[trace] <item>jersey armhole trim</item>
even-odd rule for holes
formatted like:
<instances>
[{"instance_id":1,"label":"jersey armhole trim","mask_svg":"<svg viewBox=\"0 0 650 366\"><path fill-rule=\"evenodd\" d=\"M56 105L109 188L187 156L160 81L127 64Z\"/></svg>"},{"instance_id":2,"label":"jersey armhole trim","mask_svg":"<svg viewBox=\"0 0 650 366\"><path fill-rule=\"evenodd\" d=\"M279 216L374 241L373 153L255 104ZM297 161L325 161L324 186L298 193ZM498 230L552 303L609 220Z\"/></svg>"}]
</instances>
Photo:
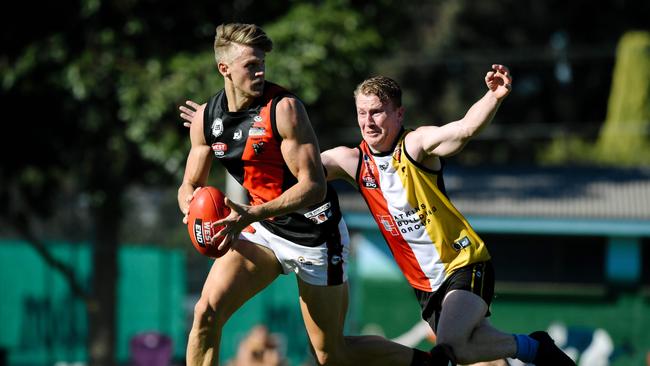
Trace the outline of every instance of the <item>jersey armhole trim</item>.
<instances>
[{"instance_id":1,"label":"jersey armhole trim","mask_svg":"<svg viewBox=\"0 0 650 366\"><path fill-rule=\"evenodd\" d=\"M277 127L276 118L276 108L277 104L281 99L284 95L281 95L273 97L271 104L270 113L270 121L273 135L278 141L282 141L282 137L280 135Z\"/></svg>"},{"instance_id":2,"label":"jersey armhole trim","mask_svg":"<svg viewBox=\"0 0 650 366\"><path fill-rule=\"evenodd\" d=\"M212 112L216 103L220 99L219 97L221 93L218 93L210 98L204 110L203 123L203 132L206 144L209 144L211 139L211 134Z\"/></svg>"},{"instance_id":3,"label":"jersey armhole trim","mask_svg":"<svg viewBox=\"0 0 650 366\"><path fill-rule=\"evenodd\" d=\"M357 189L361 192L361 186L359 178L360 174L363 152L360 146L356 146L357 151L358 149L359 154L358 158L356 171L355 176L355 181L357 185Z\"/></svg>"},{"instance_id":4,"label":"jersey armhole trim","mask_svg":"<svg viewBox=\"0 0 650 366\"><path fill-rule=\"evenodd\" d=\"M438 157L441 163L441 168L436 170L429 168L418 162L413 158L411 157L406 148L406 137L405 135L402 144L402 149L404 154L407 158L414 166L423 171L430 174L438 174L442 173L443 167L443 163L442 158Z\"/></svg>"},{"instance_id":5,"label":"jersey armhole trim","mask_svg":"<svg viewBox=\"0 0 650 366\"><path fill-rule=\"evenodd\" d=\"M283 139L279 132L277 127L276 114L276 109L277 105L283 98L292 96L295 97L292 93L285 91L273 97L270 108L270 121L273 134L279 143L283 140ZM297 97L296 99L301 102Z\"/></svg>"}]
</instances>

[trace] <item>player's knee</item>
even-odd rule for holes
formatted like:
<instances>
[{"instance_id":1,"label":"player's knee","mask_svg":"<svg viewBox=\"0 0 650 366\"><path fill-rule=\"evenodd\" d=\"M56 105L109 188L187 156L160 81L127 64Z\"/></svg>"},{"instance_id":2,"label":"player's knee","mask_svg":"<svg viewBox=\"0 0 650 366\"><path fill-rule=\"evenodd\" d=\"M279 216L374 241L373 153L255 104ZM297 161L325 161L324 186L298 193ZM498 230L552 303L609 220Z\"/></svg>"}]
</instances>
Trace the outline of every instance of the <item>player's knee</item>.
<instances>
[{"instance_id":1,"label":"player's knee","mask_svg":"<svg viewBox=\"0 0 650 366\"><path fill-rule=\"evenodd\" d=\"M215 305L210 304L207 300L202 297L195 305L194 310L194 314L195 324L197 324L203 328L214 328L216 325L225 323L225 316L221 306Z\"/></svg>"},{"instance_id":2,"label":"player's knee","mask_svg":"<svg viewBox=\"0 0 650 366\"><path fill-rule=\"evenodd\" d=\"M329 353L322 353L316 352L316 356L318 364L318 365L325 366L331 366L338 365L336 366L344 365L344 361L341 357L337 357L337 355Z\"/></svg>"},{"instance_id":3,"label":"player's knee","mask_svg":"<svg viewBox=\"0 0 650 366\"><path fill-rule=\"evenodd\" d=\"M445 336L439 335L436 340L437 343L444 344L451 348L458 364L468 364L473 363L475 357L472 351L472 347L469 347L468 340L463 337L456 335L449 335Z\"/></svg>"},{"instance_id":4,"label":"player's knee","mask_svg":"<svg viewBox=\"0 0 650 366\"><path fill-rule=\"evenodd\" d=\"M452 350L458 364L462 364L464 365L468 364L472 364L478 361L477 356L474 351L472 347L469 347L467 343L458 343L449 345Z\"/></svg>"},{"instance_id":5,"label":"player's knee","mask_svg":"<svg viewBox=\"0 0 650 366\"><path fill-rule=\"evenodd\" d=\"M467 365L476 363L477 361L473 355L463 350L462 349L459 353L454 350L454 352L456 356L456 362L460 365Z\"/></svg>"},{"instance_id":6,"label":"player's knee","mask_svg":"<svg viewBox=\"0 0 650 366\"><path fill-rule=\"evenodd\" d=\"M343 354L340 352L334 351L330 351L314 349L314 355L318 364L323 366L338 365L345 365L345 360Z\"/></svg>"}]
</instances>

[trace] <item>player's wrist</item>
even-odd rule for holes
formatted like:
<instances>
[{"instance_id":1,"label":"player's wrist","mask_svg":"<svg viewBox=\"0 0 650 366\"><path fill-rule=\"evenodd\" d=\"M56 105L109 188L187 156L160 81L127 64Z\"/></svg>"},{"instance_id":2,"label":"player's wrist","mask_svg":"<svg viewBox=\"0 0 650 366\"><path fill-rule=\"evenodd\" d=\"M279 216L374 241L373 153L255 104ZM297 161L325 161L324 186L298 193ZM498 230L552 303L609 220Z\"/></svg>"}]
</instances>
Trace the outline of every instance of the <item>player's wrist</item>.
<instances>
[{"instance_id":1,"label":"player's wrist","mask_svg":"<svg viewBox=\"0 0 650 366\"><path fill-rule=\"evenodd\" d=\"M248 224L260 221L270 217L270 212L266 206L266 204L262 204L260 205L248 206L247 210L246 210L248 218Z\"/></svg>"}]
</instances>

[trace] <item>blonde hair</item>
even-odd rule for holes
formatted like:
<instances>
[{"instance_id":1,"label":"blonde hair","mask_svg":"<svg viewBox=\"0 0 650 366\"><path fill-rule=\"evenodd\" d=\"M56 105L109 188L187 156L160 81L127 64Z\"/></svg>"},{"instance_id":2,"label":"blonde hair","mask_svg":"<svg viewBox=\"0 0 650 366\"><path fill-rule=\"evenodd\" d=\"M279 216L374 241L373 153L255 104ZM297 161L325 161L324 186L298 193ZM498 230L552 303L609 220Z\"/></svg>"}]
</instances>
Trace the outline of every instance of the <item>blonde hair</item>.
<instances>
[{"instance_id":1,"label":"blonde hair","mask_svg":"<svg viewBox=\"0 0 650 366\"><path fill-rule=\"evenodd\" d=\"M214 44L215 59L217 63L224 61L228 61L229 52L233 43L252 47L260 49L267 53L272 50L273 44L271 40L261 28L254 24L228 23L230 24L222 24L217 27Z\"/></svg>"},{"instance_id":2,"label":"blonde hair","mask_svg":"<svg viewBox=\"0 0 650 366\"><path fill-rule=\"evenodd\" d=\"M354 92L355 99L359 94L368 95L376 95L382 103L385 103L391 101L394 107L398 108L402 106L402 92L400 87L397 82L390 78L383 76L376 76L365 80L357 86Z\"/></svg>"}]
</instances>

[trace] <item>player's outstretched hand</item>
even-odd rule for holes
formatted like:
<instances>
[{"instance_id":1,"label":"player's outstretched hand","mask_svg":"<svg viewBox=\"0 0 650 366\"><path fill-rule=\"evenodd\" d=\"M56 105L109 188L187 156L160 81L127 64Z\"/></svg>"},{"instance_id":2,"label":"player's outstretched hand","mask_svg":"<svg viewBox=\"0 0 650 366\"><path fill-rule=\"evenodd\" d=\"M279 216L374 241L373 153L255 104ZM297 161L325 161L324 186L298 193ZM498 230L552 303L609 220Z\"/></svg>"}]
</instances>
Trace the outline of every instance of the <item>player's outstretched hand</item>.
<instances>
[{"instance_id":1,"label":"player's outstretched hand","mask_svg":"<svg viewBox=\"0 0 650 366\"><path fill-rule=\"evenodd\" d=\"M512 82L513 80L509 70L506 66L498 64L492 64L492 70L488 72L485 77L485 82L489 90L493 93L494 97L498 100L502 99L508 95L512 89Z\"/></svg>"}]
</instances>

